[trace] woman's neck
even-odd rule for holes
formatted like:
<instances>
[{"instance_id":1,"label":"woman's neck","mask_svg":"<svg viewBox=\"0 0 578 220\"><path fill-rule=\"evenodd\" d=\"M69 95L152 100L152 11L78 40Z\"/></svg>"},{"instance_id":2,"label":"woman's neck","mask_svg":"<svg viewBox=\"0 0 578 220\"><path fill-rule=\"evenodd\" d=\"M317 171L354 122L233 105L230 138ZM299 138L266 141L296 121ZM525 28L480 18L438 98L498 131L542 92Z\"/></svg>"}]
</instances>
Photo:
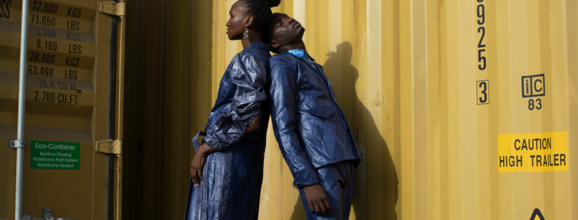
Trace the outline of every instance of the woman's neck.
<instances>
[{"instance_id":1,"label":"woman's neck","mask_svg":"<svg viewBox=\"0 0 578 220\"><path fill-rule=\"evenodd\" d=\"M252 43L259 42L263 42L263 40L260 34L251 33L251 31L247 40L243 39L241 40L242 42L243 48L245 48L252 44Z\"/></svg>"}]
</instances>

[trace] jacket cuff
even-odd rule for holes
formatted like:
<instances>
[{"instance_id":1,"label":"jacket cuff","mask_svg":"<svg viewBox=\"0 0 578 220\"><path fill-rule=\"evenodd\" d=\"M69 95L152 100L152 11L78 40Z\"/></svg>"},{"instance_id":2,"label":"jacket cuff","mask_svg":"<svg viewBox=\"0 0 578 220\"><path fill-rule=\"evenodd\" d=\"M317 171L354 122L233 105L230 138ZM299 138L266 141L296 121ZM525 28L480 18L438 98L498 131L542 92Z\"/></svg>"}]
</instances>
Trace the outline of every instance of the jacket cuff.
<instances>
[{"instance_id":1,"label":"jacket cuff","mask_svg":"<svg viewBox=\"0 0 578 220\"><path fill-rule=\"evenodd\" d=\"M306 170L308 171L303 171L295 174L294 177L294 185L301 187L309 186L311 185L318 184L319 182L316 172L313 170Z\"/></svg>"},{"instance_id":2,"label":"jacket cuff","mask_svg":"<svg viewBox=\"0 0 578 220\"><path fill-rule=\"evenodd\" d=\"M213 138L209 135L208 135L203 138L203 141L207 143L208 146L218 151L220 151L224 149L225 145L222 144L216 140L212 139Z\"/></svg>"}]
</instances>

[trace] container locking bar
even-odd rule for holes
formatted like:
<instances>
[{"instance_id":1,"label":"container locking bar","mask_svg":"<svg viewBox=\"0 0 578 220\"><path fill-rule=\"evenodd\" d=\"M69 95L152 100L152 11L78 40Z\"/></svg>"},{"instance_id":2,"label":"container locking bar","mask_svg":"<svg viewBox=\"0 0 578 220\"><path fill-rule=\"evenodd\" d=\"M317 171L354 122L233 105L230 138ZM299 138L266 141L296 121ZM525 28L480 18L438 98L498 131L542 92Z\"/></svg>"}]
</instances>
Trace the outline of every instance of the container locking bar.
<instances>
[{"instance_id":1,"label":"container locking bar","mask_svg":"<svg viewBox=\"0 0 578 220\"><path fill-rule=\"evenodd\" d=\"M18 140L10 140L10 142L9 147L12 148L26 148L26 141L22 141L19 146L18 144Z\"/></svg>"},{"instance_id":2,"label":"container locking bar","mask_svg":"<svg viewBox=\"0 0 578 220\"><path fill-rule=\"evenodd\" d=\"M79 219L62 218L58 218L52 217L52 212L51 208L47 207L45 207L43 213L43 217L41 218L31 217L30 215L26 215L22 216L22 220L77 220Z\"/></svg>"},{"instance_id":3,"label":"container locking bar","mask_svg":"<svg viewBox=\"0 0 578 220\"><path fill-rule=\"evenodd\" d=\"M125 3L123 2L118 3L114 2L101 2L99 6L99 10L100 12L115 16L124 16L126 12L125 7Z\"/></svg>"},{"instance_id":4,"label":"container locking bar","mask_svg":"<svg viewBox=\"0 0 578 220\"><path fill-rule=\"evenodd\" d=\"M109 125L108 136L109 140L97 141L95 144L95 151L108 154L108 167L107 206L107 220L122 220L122 162L123 117L124 95L124 59L126 23L126 9L125 0L114 0L111 2L103 2L99 4L99 12L110 15L112 20L111 35L110 76L110 82ZM109 155L117 155L114 157Z\"/></svg>"},{"instance_id":5,"label":"container locking bar","mask_svg":"<svg viewBox=\"0 0 578 220\"><path fill-rule=\"evenodd\" d=\"M102 140L100 141L96 141L95 148L96 151L102 153L109 154L118 155L122 154L122 140Z\"/></svg>"}]
</instances>

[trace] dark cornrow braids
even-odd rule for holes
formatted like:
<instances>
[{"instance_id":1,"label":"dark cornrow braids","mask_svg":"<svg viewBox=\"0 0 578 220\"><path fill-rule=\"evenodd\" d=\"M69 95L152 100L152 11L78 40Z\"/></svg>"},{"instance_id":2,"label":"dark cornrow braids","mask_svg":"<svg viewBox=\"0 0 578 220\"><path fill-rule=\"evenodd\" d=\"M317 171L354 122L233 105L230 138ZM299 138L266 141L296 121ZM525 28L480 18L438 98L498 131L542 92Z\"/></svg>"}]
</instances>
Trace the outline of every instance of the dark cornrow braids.
<instances>
[{"instance_id":1,"label":"dark cornrow braids","mask_svg":"<svg viewBox=\"0 0 578 220\"><path fill-rule=\"evenodd\" d=\"M240 0L244 2L248 13L254 16L254 20L257 29L264 33L265 33L272 15L271 7L277 7L280 3L281 0Z\"/></svg>"}]
</instances>

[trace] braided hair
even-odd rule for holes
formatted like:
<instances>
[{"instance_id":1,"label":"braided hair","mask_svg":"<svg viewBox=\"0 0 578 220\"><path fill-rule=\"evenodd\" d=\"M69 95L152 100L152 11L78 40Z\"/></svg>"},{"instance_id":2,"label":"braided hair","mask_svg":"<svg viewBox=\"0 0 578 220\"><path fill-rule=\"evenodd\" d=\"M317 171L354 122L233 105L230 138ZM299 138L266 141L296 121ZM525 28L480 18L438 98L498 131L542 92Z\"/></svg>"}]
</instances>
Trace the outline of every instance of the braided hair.
<instances>
[{"instance_id":1,"label":"braided hair","mask_svg":"<svg viewBox=\"0 0 578 220\"><path fill-rule=\"evenodd\" d=\"M244 4L245 8L246 8L248 13L254 16L254 21L257 29L263 33L267 32L265 31L268 27L268 24L272 17L272 13L271 8L279 5L281 0L241 0Z\"/></svg>"}]
</instances>

